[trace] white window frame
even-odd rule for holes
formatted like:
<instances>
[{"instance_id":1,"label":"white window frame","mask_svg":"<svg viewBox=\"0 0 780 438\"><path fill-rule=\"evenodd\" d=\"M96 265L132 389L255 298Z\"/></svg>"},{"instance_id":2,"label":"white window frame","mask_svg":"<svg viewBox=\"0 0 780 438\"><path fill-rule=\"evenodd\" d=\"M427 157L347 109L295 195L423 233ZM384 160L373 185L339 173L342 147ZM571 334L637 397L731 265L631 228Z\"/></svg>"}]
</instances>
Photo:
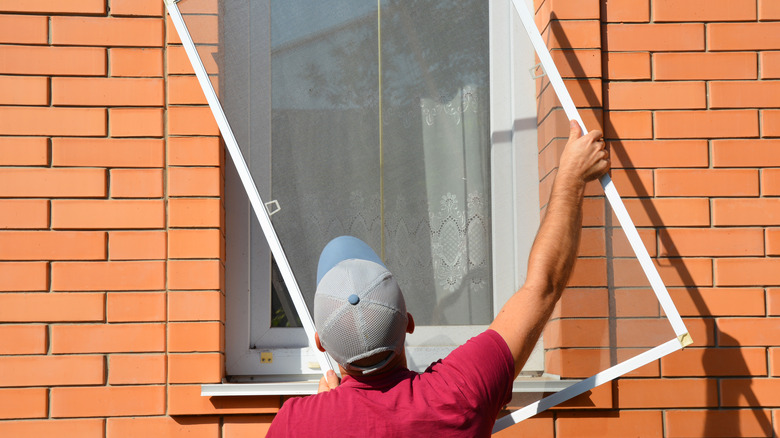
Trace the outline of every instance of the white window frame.
<instances>
[{"instance_id":1,"label":"white window frame","mask_svg":"<svg viewBox=\"0 0 780 438\"><path fill-rule=\"evenodd\" d=\"M528 253L539 224L538 169L535 82L527 70L534 65L533 48L513 14L510 2L489 2L491 176L493 291L494 315L524 282ZM260 317L257 326L270 327L270 309L255 304L249 299L251 286L263 284L268 286L261 301L271 303L270 269L271 252L263 239L249 238L250 206L232 162L226 164L226 282L226 373L235 381L296 380L318 379L322 370L302 328L270 328L254 341L250 332L250 318ZM418 326L413 334L407 336L407 357L411 369L423 370L432 362L443 357L470 338L486 329L487 325L466 326ZM245 158L250 162L260 195L267 200L270 193L270 159L247 156L245 151ZM524 367L524 375L540 375L544 370L544 353L541 340ZM248 261L250 245L261 246L262 250L255 249L256 264L268 265L268 277L250 280ZM252 137L252 145L263 144L270 148L270 111L268 120L260 125L266 127L267 138ZM252 86L253 99L266 99L270 109L270 93ZM270 17L252 17L253 24ZM260 81L270 85L270 68L267 81ZM522 75L515 72L517 68L523 70ZM258 179L261 174L268 178Z\"/></svg>"}]
</instances>

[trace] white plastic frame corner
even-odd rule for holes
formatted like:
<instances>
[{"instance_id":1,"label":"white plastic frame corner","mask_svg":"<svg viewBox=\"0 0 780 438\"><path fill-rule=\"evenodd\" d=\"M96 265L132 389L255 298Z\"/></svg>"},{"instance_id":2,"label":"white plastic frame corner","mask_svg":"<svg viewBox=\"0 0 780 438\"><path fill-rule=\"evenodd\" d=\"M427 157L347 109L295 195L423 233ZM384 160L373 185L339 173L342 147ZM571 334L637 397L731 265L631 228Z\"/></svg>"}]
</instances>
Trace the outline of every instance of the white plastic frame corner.
<instances>
[{"instance_id":1,"label":"white plastic frame corner","mask_svg":"<svg viewBox=\"0 0 780 438\"><path fill-rule=\"evenodd\" d=\"M635 227L609 175L604 175L600 181L606 196L645 274L675 333L676 337L660 345L598 373L567 388L531 404L497 420L493 429L495 433L545 410L610 381L691 344L692 340L641 240ZM177 4L179 0L163 0L167 8L223 137L225 145L234 164L281 273L311 344L314 338L314 324L272 223L267 209L259 194L243 156L203 65ZM569 120L577 120L583 132L588 132L567 90L536 25L530 12L521 0L511 0L538 55L544 70ZM323 373L335 368L329 356L317 350L319 363Z\"/></svg>"}]
</instances>

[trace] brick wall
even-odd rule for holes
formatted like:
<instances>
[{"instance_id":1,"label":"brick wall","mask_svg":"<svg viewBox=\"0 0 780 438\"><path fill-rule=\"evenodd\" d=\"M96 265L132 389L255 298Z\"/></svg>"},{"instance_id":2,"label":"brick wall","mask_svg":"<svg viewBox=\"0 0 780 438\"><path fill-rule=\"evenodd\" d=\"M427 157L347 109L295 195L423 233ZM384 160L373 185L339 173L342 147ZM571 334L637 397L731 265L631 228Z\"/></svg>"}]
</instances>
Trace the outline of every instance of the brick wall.
<instances>
[{"instance_id":1,"label":"brick wall","mask_svg":"<svg viewBox=\"0 0 780 438\"><path fill-rule=\"evenodd\" d=\"M213 120L160 0L0 0L0 436L67 436L90 437L160 436L227 437L262 436L282 400L278 397L203 398L199 384L220 382L224 373L224 267L223 154ZM502 436L567 437L684 436L771 436L780 429L780 206L780 4L777 0L536 0L536 19L588 127L603 127L611 149L614 180L695 341L694 345L503 432ZM587 188L581 260L546 335L549 369L566 377L587 377L604 364L601 351L579 335L602 334L616 317L621 335L642 336L650 316L620 305L654 299L644 291L618 289L608 273L623 273L625 286L640 278L624 265L625 242L610 232L613 220L596 183ZM538 84L540 197L546 200L568 129L566 119L543 77ZM187 0L187 6L207 23L218 9L212 0ZM617 303L616 314L605 314L610 299Z\"/></svg>"}]
</instances>

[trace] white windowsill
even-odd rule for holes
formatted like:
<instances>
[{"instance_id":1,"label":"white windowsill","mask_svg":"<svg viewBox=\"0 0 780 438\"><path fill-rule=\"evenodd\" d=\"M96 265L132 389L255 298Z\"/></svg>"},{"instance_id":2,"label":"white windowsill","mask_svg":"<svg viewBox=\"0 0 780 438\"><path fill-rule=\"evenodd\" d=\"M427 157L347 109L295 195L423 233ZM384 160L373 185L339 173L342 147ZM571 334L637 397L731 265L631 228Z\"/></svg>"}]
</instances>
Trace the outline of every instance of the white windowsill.
<instances>
[{"instance_id":1,"label":"white windowsill","mask_svg":"<svg viewBox=\"0 0 780 438\"><path fill-rule=\"evenodd\" d=\"M235 383L207 384L201 385L201 396L209 397L222 396L247 396L270 395L310 395L316 393L318 386L318 380L307 380L309 381L287 382L252 383ZM560 380L555 376L546 374L540 377L519 378L513 382L513 393L549 393L558 392L580 381L581 380Z\"/></svg>"}]
</instances>

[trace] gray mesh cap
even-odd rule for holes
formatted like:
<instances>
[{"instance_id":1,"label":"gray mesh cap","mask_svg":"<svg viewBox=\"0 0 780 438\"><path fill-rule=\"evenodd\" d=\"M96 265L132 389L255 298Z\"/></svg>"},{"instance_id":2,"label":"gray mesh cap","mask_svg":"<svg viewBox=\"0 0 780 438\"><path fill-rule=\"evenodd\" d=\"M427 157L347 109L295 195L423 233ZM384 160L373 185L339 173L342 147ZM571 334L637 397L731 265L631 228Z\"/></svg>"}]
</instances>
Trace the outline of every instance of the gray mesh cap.
<instances>
[{"instance_id":1,"label":"gray mesh cap","mask_svg":"<svg viewBox=\"0 0 780 438\"><path fill-rule=\"evenodd\" d=\"M368 374L381 368L402 352L408 319L403 295L391 273L372 249L362 241L352 236L341 236L328 243L320 255L317 276L317 287L314 299L314 320L321 343L330 355L345 369L359 371ZM391 352L388 357L371 366L357 366L352 363L382 352Z\"/></svg>"}]
</instances>

